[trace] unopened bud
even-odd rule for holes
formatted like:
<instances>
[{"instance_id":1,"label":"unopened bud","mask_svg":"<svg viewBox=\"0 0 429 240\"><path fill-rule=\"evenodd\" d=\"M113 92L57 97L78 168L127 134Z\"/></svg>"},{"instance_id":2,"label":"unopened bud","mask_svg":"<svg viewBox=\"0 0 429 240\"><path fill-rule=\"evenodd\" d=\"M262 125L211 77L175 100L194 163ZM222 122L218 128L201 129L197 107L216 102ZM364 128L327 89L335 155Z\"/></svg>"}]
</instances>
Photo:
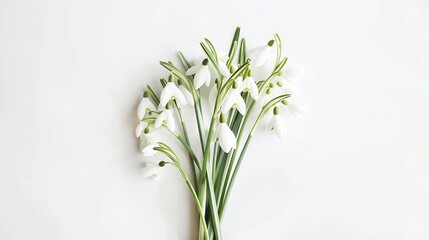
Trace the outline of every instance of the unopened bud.
<instances>
[{"instance_id":1,"label":"unopened bud","mask_svg":"<svg viewBox=\"0 0 429 240\"><path fill-rule=\"evenodd\" d=\"M230 73L234 73L236 70L234 66L232 64L229 69Z\"/></svg>"},{"instance_id":2,"label":"unopened bud","mask_svg":"<svg viewBox=\"0 0 429 240\"><path fill-rule=\"evenodd\" d=\"M148 134L150 131L149 127L146 127L144 130L144 134Z\"/></svg>"},{"instance_id":3,"label":"unopened bud","mask_svg":"<svg viewBox=\"0 0 429 240\"><path fill-rule=\"evenodd\" d=\"M226 118L224 114L222 112L220 115L220 123L225 123L226 122Z\"/></svg>"},{"instance_id":4,"label":"unopened bud","mask_svg":"<svg viewBox=\"0 0 429 240\"><path fill-rule=\"evenodd\" d=\"M233 89L237 89L238 88L238 84L237 81L234 81L233 85Z\"/></svg>"},{"instance_id":5,"label":"unopened bud","mask_svg":"<svg viewBox=\"0 0 429 240\"><path fill-rule=\"evenodd\" d=\"M278 115L279 113L279 109L276 105L273 109L273 111L274 115Z\"/></svg>"},{"instance_id":6,"label":"unopened bud","mask_svg":"<svg viewBox=\"0 0 429 240\"><path fill-rule=\"evenodd\" d=\"M173 74L170 74L168 80L168 82L174 82L174 78Z\"/></svg>"}]
</instances>

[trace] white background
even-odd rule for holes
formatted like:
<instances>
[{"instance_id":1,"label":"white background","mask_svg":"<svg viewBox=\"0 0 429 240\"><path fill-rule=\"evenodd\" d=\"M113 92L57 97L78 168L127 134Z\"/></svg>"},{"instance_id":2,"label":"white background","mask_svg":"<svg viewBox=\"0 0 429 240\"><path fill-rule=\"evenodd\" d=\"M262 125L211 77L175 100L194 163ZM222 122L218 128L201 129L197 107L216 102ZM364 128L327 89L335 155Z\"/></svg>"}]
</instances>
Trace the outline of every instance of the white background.
<instances>
[{"instance_id":1,"label":"white background","mask_svg":"<svg viewBox=\"0 0 429 240\"><path fill-rule=\"evenodd\" d=\"M96 0L68 1L42 0L36 1L0 0L0 239L9 240L121 239L176 240L196 239L196 213L189 194L178 173L172 168L165 169L157 181L145 181L140 175L143 158L138 151L138 144L133 134L137 121L135 110L146 83L157 84L158 77L166 77L167 73L157 64L159 60L177 60L175 53L179 49L191 56L200 56L199 41L207 36L220 48L227 49L236 26L241 26L250 46L264 44L276 31L282 36L290 61L306 69L308 74L298 86L311 113L298 119L287 118L289 133L285 141L260 133L251 146L234 190L223 226L224 239L364 240L368 239L405 240L429 240L429 2L425 0L381 0L337 1L315 0L293 1L143 1L133 0L111 1Z\"/></svg>"}]
</instances>

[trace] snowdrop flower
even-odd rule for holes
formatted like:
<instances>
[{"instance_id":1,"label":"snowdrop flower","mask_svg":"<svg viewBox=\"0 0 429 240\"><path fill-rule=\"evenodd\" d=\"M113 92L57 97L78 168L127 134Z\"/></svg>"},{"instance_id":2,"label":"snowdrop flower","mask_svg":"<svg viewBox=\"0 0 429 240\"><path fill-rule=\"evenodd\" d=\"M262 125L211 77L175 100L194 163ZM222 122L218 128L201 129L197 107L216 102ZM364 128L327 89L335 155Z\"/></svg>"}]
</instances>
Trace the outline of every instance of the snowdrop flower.
<instances>
[{"instance_id":1,"label":"snowdrop flower","mask_svg":"<svg viewBox=\"0 0 429 240\"><path fill-rule=\"evenodd\" d=\"M271 52L272 46L273 46L275 41L274 40L270 40L267 44L263 46L256 49L251 55L252 63L253 67L259 67L265 63L269 57Z\"/></svg>"},{"instance_id":2,"label":"snowdrop flower","mask_svg":"<svg viewBox=\"0 0 429 240\"><path fill-rule=\"evenodd\" d=\"M237 82L234 82L233 88L228 92L222 104L221 108L221 112L224 113L228 112L231 108L237 108L241 115L245 115L246 111L246 106L244 101L241 95L240 96L240 91L238 90L238 86Z\"/></svg>"},{"instance_id":3,"label":"snowdrop flower","mask_svg":"<svg viewBox=\"0 0 429 240\"><path fill-rule=\"evenodd\" d=\"M154 123L155 128L159 128L162 124L164 124L172 131L176 130L175 129L175 123L173 115L173 111L169 102L166 106L166 109L159 114L155 121L155 125Z\"/></svg>"},{"instance_id":4,"label":"snowdrop flower","mask_svg":"<svg viewBox=\"0 0 429 240\"><path fill-rule=\"evenodd\" d=\"M220 122L216 130L215 135L215 141L217 141L224 152L229 153L231 150L236 148L236 138L234 134L225 122L226 122L226 119L223 113L221 113L220 118Z\"/></svg>"},{"instance_id":5,"label":"snowdrop flower","mask_svg":"<svg viewBox=\"0 0 429 240\"><path fill-rule=\"evenodd\" d=\"M227 66L226 64L229 58L227 54L221 54L221 57L218 57L218 66L220 71L223 76L228 77L231 75L230 71Z\"/></svg>"},{"instance_id":6,"label":"snowdrop flower","mask_svg":"<svg viewBox=\"0 0 429 240\"><path fill-rule=\"evenodd\" d=\"M186 99L182 92L175 84L173 75L170 75L169 78L168 82L162 92L160 98L160 104L161 106L165 106L170 100L175 99L179 105L186 105Z\"/></svg>"},{"instance_id":7,"label":"snowdrop flower","mask_svg":"<svg viewBox=\"0 0 429 240\"><path fill-rule=\"evenodd\" d=\"M150 177L154 179L159 175L160 169L161 168L160 164L150 163L152 162L146 162L142 171L142 176L148 178Z\"/></svg>"},{"instance_id":8,"label":"snowdrop flower","mask_svg":"<svg viewBox=\"0 0 429 240\"><path fill-rule=\"evenodd\" d=\"M218 81L216 78L215 84L211 89L209 93L208 100L209 103L211 107L214 107L218 91Z\"/></svg>"},{"instance_id":9,"label":"snowdrop flower","mask_svg":"<svg viewBox=\"0 0 429 240\"><path fill-rule=\"evenodd\" d=\"M136 137L138 138L142 135L143 131L149 131L148 127L147 129L148 123L144 121L141 121L136 128L135 133Z\"/></svg>"},{"instance_id":10,"label":"snowdrop flower","mask_svg":"<svg viewBox=\"0 0 429 240\"><path fill-rule=\"evenodd\" d=\"M251 71L249 71L248 75L244 80L239 88L240 92L249 92L251 97L255 100L257 100L259 96L259 90L252 75Z\"/></svg>"},{"instance_id":11,"label":"snowdrop flower","mask_svg":"<svg viewBox=\"0 0 429 240\"><path fill-rule=\"evenodd\" d=\"M178 80L178 84L179 86L178 87L179 89L183 94L188 104L191 104L189 105L194 106L194 100L192 95L188 89L184 86L183 85L180 79Z\"/></svg>"},{"instance_id":12,"label":"snowdrop flower","mask_svg":"<svg viewBox=\"0 0 429 240\"><path fill-rule=\"evenodd\" d=\"M283 139L286 133L286 126L284 122L279 115L279 109L276 105L273 110L273 115L268 125L268 131L274 131L279 138Z\"/></svg>"},{"instance_id":13,"label":"snowdrop flower","mask_svg":"<svg viewBox=\"0 0 429 240\"><path fill-rule=\"evenodd\" d=\"M157 151L155 150L154 149L154 148L159 146L159 145L153 142L149 142L151 143L147 145L147 146L142 149L143 156L148 157L150 157L156 155Z\"/></svg>"},{"instance_id":14,"label":"snowdrop flower","mask_svg":"<svg viewBox=\"0 0 429 240\"><path fill-rule=\"evenodd\" d=\"M140 147L141 151L143 154L143 156L148 157L156 155L157 151L153 149L159 146L153 135L148 132L149 131L145 132L140 138Z\"/></svg>"},{"instance_id":15,"label":"snowdrop flower","mask_svg":"<svg viewBox=\"0 0 429 240\"><path fill-rule=\"evenodd\" d=\"M138 107L137 114L139 118L139 119L143 119L146 113L150 111L152 111L156 109L154 105L150 100L148 97L148 93L146 90L143 95L143 98L140 103Z\"/></svg>"},{"instance_id":16,"label":"snowdrop flower","mask_svg":"<svg viewBox=\"0 0 429 240\"><path fill-rule=\"evenodd\" d=\"M207 58L203 60L201 64L197 64L193 66L186 71L186 75L191 75L195 74L194 79L194 84L196 89L199 89L205 82L206 86L210 86L211 76L210 71L208 65L209 61Z\"/></svg>"}]
</instances>

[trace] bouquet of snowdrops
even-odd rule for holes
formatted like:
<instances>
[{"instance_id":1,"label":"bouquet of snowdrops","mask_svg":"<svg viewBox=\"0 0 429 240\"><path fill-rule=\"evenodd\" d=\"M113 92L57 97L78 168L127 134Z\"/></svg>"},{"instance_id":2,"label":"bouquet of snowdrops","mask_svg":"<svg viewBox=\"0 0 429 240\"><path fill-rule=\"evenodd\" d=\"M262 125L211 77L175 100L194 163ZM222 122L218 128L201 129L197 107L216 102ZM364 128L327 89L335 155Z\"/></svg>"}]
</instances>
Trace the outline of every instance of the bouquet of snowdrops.
<instances>
[{"instance_id":1,"label":"bouquet of snowdrops","mask_svg":"<svg viewBox=\"0 0 429 240\"><path fill-rule=\"evenodd\" d=\"M240 166L256 129L264 118L268 118L268 131L273 131L281 138L285 136L286 126L280 113L284 109L294 114L305 112L305 108L295 99L296 90L290 81L303 76L303 70L287 65L288 58L282 56L282 42L277 34L265 44L248 53L245 39L240 37L240 28L236 29L228 54L220 54L209 40L205 39L200 44L206 57L191 62L179 51L180 67L171 61L159 63L169 72L168 79L160 79L163 89L160 95L156 94L148 84L138 108L138 117L140 121L136 129L136 135L141 141L141 152L148 157L161 153L166 159L157 163L147 162L143 171L144 176L156 178L163 167L172 166L176 167L190 191L199 214L199 240L222 239L221 222ZM180 147L187 151L187 157L179 157L174 148L158 138L156 129L165 128L173 137L178 139ZM273 66L268 74L260 78L254 78L252 72L263 66L267 67L268 63ZM185 121L183 110L188 107L192 109L195 126L187 126L191 121ZM190 165L190 173L186 172L184 166L185 159ZM207 87L212 89L204 96L202 89ZM179 120L179 129L175 124ZM203 100L210 102L203 105ZM190 135L199 136L194 138Z\"/></svg>"}]
</instances>

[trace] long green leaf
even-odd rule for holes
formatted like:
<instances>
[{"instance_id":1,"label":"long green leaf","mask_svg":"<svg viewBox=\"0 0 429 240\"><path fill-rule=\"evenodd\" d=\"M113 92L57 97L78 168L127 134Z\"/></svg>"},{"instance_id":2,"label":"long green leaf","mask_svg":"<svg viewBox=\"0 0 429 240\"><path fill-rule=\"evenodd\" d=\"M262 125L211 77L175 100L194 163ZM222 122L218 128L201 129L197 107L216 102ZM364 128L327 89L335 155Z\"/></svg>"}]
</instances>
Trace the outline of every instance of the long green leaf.
<instances>
[{"instance_id":1,"label":"long green leaf","mask_svg":"<svg viewBox=\"0 0 429 240\"><path fill-rule=\"evenodd\" d=\"M228 55L230 59L231 57L235 51L233 47L234 47L234 44L238 43L240 35L240 27L237 27L234 34L231 44L230 49Z\"/></svg>"}]
</instances>

